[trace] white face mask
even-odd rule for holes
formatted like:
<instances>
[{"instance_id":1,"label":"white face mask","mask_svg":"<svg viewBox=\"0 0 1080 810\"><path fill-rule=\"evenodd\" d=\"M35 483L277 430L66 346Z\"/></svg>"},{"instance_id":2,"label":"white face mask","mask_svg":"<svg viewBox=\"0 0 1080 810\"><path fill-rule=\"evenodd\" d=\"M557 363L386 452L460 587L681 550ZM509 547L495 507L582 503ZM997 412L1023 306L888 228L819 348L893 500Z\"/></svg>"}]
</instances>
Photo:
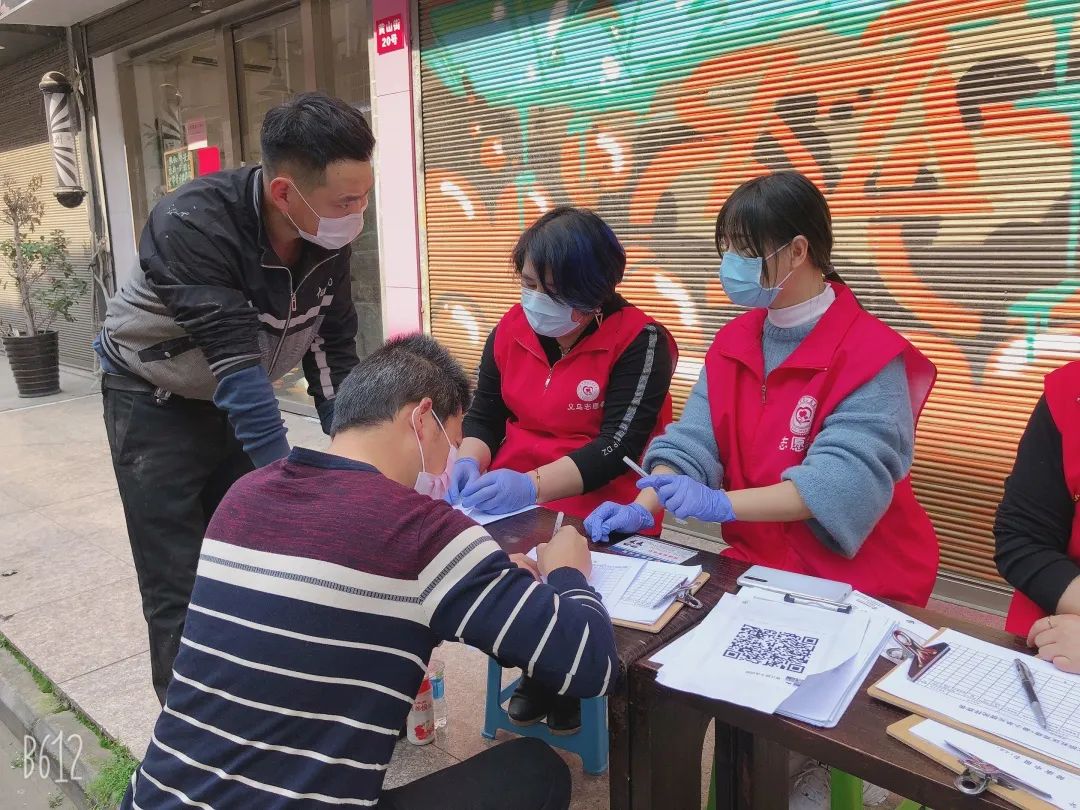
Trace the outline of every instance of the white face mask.
<instances>
[{"instance_id":1,"label":"white face mask","mask_svg":"<svg viewBox=\"0 0 1080 810\"><path fill-rule=\"evenodd\" d=\"M301 229L286 211L286 215L297 230L302 238L312 243L329 250L338 250L349 244L362 233L364 225L364 209L357 213L345 215L337 218L323 217L311 206L295 184L289 181L297 193L318 220L317 233L311 234Z\"/></svg>"},{"instance_id":2,"label":"white face mask","mask_svg":"<svg viewBox=\"0 0 1080 810\"><path fill-rule=\"evenodd\" d=\"M415 424L413 422L414 432L420 453L421 463L421 468L413 488L420 494L427 495L433 499L438 500L444 499L449 489L451 472L458 455L458 450L450 440L443 425L436 415L432 413L449 445L449 452L444 470L439 474L430 473L426 471L426 463L422 446ZM415 420L419 407L412 412L411 421Z\"/></svg>"}]
</instances>

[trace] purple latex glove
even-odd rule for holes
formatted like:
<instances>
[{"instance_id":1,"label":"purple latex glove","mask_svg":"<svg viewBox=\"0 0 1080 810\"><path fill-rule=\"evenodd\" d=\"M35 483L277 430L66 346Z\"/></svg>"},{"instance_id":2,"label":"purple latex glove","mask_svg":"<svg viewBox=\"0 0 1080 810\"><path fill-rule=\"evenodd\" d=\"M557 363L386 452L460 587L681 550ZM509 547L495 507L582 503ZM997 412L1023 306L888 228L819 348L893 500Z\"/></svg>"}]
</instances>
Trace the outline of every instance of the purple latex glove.
<instances>
[{"instance_id":1,"label":"purple latex glove","mask_svg":"<svg viewBox=\"0 0 1080 810\"><path fill-rule=\"evenodd\" d=\"M651 488L655 490L661 504L677 518L682 519L693 517L703 521L721 523L737 520L732 505L726 493L722 490L715 490L685 475L652 475L638 480L637 485L639 489Z\"/></svg>"},{"instance_id":2,"label":"purple latex glove","mask_svg":"<svg viewBox=\"0 0 1080 810\"><path fill-rule=\"evenodd\" d=\"M505 469L489 472L472 481L461 490L461 506L470 509L476 509L487 514L505 514L536 504L537 492L532 479L529 475Z\"/></svg>"},{"instance_id":3,"label":"purple latex glove","mask_svg":"<svg viewBox=\"0 0 1080 810\"><path fill-rule=\"evenodd\" d=\"M470 457L461 457L455 463L452 469L446 500L451 504L456 504L461 498L463 490L478 479L481 475L479 462Z\"/></svg>"},{"instance_id":4,"label":"purple latex glove","mask_svg":"<svg viewBox=\"0 0 1080 810\"><path fill-rule=\"evenodd\" d=\"M640 504L634 503L623 505L608 501L602 504L585 519L584 526L587 534L595 543L608 543L612 532L634 534L642 530L652 529L655 524L652 514Z\"/></svg>"}]
</instances>

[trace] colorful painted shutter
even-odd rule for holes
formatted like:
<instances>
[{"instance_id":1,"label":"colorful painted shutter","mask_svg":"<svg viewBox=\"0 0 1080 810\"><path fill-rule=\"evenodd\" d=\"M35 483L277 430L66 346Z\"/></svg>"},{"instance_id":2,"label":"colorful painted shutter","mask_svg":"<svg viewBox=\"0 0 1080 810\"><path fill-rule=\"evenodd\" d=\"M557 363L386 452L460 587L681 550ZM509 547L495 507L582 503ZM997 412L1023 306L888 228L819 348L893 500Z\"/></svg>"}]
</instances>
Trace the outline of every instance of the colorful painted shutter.
<instances>
[{"instance_id":1,"label":"colorful painted shutter","mask_svg":"<svg viewBox=\"0 0 1080 810\"><path fill-rule=\"evenodd\" d=\"M721 203L737 184L758 173L794 167L822 187L831 205L835 230L834 264L866 306L920 346L938 364L940 379L920 425L914 478L919 497L931 513L942 541L944 570L994 581L991 524L1017 441L1047 371L1080 354L1080 57L1080 22L1073 3L951 0L744 3L568 0L420 0L426 258L432 331L472 367L489 331L518 294L507 257L520 230L553 204L593 206L613 225L627 249L630 266L621 292L672 328L683 350L674 389L680 406L698 374L711 337L734 313L717 282L713 227Z\"/></svg>"}]
</instances>

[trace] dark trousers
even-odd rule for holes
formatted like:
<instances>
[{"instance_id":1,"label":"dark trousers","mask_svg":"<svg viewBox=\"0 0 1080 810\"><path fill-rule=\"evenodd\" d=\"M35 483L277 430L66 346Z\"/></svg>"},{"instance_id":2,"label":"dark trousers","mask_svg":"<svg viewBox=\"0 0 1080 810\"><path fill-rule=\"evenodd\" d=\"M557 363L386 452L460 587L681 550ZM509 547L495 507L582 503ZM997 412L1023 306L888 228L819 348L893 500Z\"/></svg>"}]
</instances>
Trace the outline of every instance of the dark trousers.
<instances>
[{"instance_id":1,"label":"dark trousers","mask_svg":"<svg viewBox=\"0 0 1080 810\"><path fill-rule=\"evenodd\" d=\"M533 738L517 738L486 750L464 761L400 787L383 791L379 800L380 810L506 810L567 810L571 796L571 776L566 763L545 743Z\"/></svg>"},{"instance_id":2,"label":"dark trousers","mask_svg":"<svg viewBox=\"0 0 1080 810\"><path fill-rule=\"evenodd\" d=\"M106 375L103 380L104 418L142 599L144 616L148 625L153 685L162 705L179 645L203 539L210 517L231 485L254 468L233 432L225 414L210 402L172 397L158 404L150 387L133 380Z\"/></svg>"}]
</instances>

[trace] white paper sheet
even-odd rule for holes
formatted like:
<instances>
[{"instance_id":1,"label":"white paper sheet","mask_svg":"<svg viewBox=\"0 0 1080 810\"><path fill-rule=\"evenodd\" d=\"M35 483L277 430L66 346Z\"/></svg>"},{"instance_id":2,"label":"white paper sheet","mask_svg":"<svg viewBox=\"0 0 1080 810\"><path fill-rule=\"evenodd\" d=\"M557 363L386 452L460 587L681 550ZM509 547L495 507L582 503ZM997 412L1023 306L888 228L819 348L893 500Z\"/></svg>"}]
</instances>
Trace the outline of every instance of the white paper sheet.
<instances>
[{"instance_id":1,"label":"white paper sheet","mask_svg":"<svg viewBox=\"0 0 1080 810\"><path fill-rule=\"evenodd\" d=\"M776 713L821 727L831 728L837 725L868 676L888 635L896 625L888 615L866 613L868 620L866 633L856 655L835 670L811 676L778 709Z\"/></svg>"},{"instance_id":2,"label":"white paper sheet","mask_svg":"<svg viewBox=\"0 0 1080 810\"><path fill-rule=\"evenodd\" d=\"M911 728L913 734L930 743L950 752L945 743L950 743L1051 795L1050 803L1064 810L1080 810L1080 777L1058 768L1047 765L1022 754L949 727L933 720L925 720Z\"/></svg>"},{"instance_id":3,"label":"white paper sheet","mask_svg":"<svg viewBox=\"0 0 1080 810\"><path fill-rule=\"evenodd\" d=\"M863 613L844 614L801 605L793 605L742 594L734 601L724 600L691 635L675 642L677 648L658 655L664 663L657 680L669 687L773 713L811 676L837 669L857 655L869 625L869 617Z\"/></svg>"},{"instance_id":4,"label":"white paper sheet","mask_svg":"<svg viewBox=\"0 0 1080 810\"><path fill-rule=\"evenodd\" d=\"M854 607L876 614L887 616L900 628L904 630L918 642L923 643L938 631L936 629L886 604L858 591L853 591L844 602ZM897 646L894 642L882 645L880 653L882 657L892 660L887 654L889 649Z\"/></svg>"},{"instance_id":5,"label":"white paper sheet","mask_svg":"<svg viewBox=\"0 0 1080 810\"><path fill-rule=\"evenodd\" d=\"M948 629L933 641L950 644L950 650L917 681L913 682L907 678L908 663L901 664L880 682L880 689L897 697L928 708L943 715L1064 762L1080 767L1080 675L1063 673L1047 661L1018 653ZM1014 664L1016 657L1022 658L1031 670L1049 727L1045 731L1037 723L1022 688Z\"/></svg>"},{"instance_id":6,"label":"white paper sheet","mask_svg":"<svg viewBox=\"0 0 1080 810\"><path fill-rule=\"evenodd\" d=\"M537 505L531 505L518 510L503 514L489 514L476 509L466 509L460 503L453 506L455 510L459 511L473 519L479 525L484 526L537 508Z\"/></svg>"},{"instance_id":7,"label":"white paper sheet","mask_svg":"<svg viewBox=\"0 0 1080 810\"><path fill-rule=\"evenodd\" d=\"M610 614L613 606L617 604L646 563L642 560L592 552L592 572L589 579L590 584L597 590Z\"/></svg>"},{"instance_id":8,"label":"white paper sheet","mask_svg":"<svg viewBox=\"0 0 1080 810\"><path fill-rule=\"evenodd\" d=\"M674 601L674 596L666 596L680 584L693 582L702 572L701 566L685 566L642 559L641 569L618 600L611 603L609 610L611 618L646 624L651 624L657 621ZM598 555L594 553L594 566L597 555L609 558L615 555Z\"/></svg>"},{"instance_id":9,"label":"white paper sheet","mask_svg":"<svg viewBox=\"0 0 1080 810\"><path fill-rule=\"evenodd\" d=\"M652 624L660 618L674 600L674 596L658 601L677 585L687 580L692 581L700 575L702 570L700 566L682 566L625 556L592 551L592 572L588 581L598 592L611 618L639 623ZM536 560L536 552L534 548L527 555Z\"/></svg>"}]
</instances>

